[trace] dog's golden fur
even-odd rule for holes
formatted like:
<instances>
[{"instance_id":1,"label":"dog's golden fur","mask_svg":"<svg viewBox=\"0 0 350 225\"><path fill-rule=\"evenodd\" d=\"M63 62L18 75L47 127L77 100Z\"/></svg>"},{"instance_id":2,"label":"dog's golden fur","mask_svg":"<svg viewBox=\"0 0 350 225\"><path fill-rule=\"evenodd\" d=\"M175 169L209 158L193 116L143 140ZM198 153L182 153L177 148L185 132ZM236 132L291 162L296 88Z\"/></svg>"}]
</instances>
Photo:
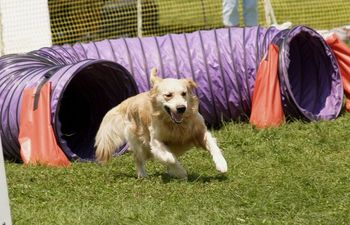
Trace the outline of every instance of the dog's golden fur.
<instances>
[{"instance_id":1,"label":"dog's golden fur","mask_svg":"<svg viewBox=\"0 0 350 225\"><path fill-rule=\"evenodd\" d=\"M147 159L154 158L167 166L170 175L180 178L187 178L186 171L177 160L177 156L181 155L194 146L200 147L208 150L211 154L218 170L221 172L227 172L227 164L215 140L207 130L203 118L198 112L198 98L192 93L196 86L195 82L189 79L174 79L170 78L164 79L158 77L156 68L151 70L151 80L152 88L149 92L145 92L129 98L124 101L109 111L104 117L96 136L95 144L96 148L96 159L101 162L105 162L109 160L116 149L127 141L134 154L137 174L139 178L147 176L144 164Z\"/></svg>"}]
</instances>

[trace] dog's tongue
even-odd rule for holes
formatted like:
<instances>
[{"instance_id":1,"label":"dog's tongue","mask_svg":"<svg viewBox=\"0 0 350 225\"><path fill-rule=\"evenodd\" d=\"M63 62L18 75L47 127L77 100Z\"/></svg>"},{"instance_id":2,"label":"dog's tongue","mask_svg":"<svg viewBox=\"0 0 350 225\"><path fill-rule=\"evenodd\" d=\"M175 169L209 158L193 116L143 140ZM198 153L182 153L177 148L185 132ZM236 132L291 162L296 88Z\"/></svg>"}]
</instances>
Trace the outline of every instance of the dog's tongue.
<instances>
[{"instance_id":1,"label":"dog's tongue","mask_svg":"<svg viewBox=\"0 0 350 225\"><path fill-rule=\"evenodd\" d=\"M171 116L174 121L174 122L179 123L181 123L183 118L183 114L171 112Z\"/></svg>"}]
</instances>

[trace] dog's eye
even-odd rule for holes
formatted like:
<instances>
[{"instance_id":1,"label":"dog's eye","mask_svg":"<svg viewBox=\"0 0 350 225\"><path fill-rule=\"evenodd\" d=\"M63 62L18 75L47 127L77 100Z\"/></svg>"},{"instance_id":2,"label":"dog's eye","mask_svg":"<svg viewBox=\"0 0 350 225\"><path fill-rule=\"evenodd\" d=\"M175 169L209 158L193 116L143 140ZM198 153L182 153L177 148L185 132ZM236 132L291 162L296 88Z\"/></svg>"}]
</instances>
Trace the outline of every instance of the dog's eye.
<instances>
[{"instance_id":1,"label":"dog's eye","mask_svg":"<svg viewBox=\"0 0 350 225\"><path fill-rule=\"evenodd\" d=\"M172 98L173 96L173 94L172 93L168 93L164 95L166 98Z\"/></svg>"},{"instance_id":2,"label":"dog's eye","mask_svg":"<svg viewBox=\"0 0 350 225\"><path fill-rule=\"evenodd\" d=\"M181 95L184 97L186 97L187 93L186 92L182 92Z\"/></svg>"}]
</instances>

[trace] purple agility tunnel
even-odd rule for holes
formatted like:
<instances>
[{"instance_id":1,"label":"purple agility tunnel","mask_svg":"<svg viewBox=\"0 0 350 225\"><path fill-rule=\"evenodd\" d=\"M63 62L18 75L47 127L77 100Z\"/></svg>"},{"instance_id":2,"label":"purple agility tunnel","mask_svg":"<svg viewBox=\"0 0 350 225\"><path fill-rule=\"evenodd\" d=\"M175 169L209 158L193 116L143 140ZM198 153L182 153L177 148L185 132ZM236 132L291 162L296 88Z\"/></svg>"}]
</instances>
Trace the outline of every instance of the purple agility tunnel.
<instances>
[{"instance_id":1,"label":"purple agility tunnel","mask_svg":"<svg viewBox=\"0 0 350 225\"><path fill-rule=\"evenodd\" d=\"M137 87L129 72L123 67L116 63L103 60L86 60L70 62L57 55L55 59L44 55L39 55L34 52L22 55L10 55L0 58L0 111L1 119L0 128L5 159L20 161L20 146L18 141L21 104L23 90L27 87L37 86L41 83L48 81L52 82L51 107L52 122L56 138L60 146L71 160L84 159L92 159L94 154L93 146L95 134L104 115L108 110L128 97L138 93Z\"/></svg>"},{"instance_id":2,"label":"purple agility tunnel","mask_svg":"<svg viewBox=\"0 0 350 225\"><path fill-rule=\"evenodd\" d=\"M209 126L217 126L227 120L245 120L249 118L257 68L271 42L280 47L279 60L279 74L284 112L288 117L305 119L309 121L335 119L339 114L342 106L343 88L336 60L330 48L319 34L310 28L299 26L289 30L278 30L274 28L253 27L249 28L227 28L183 34L171 34L159 37L126 38L44 48L27 54L6 56L0 59L0 70L1 132L6 158L19 159L18 129L21 95L25 87L37 85L43 78L51 81L53 86L51 107L52 122L58 143L70 159L94 159L93 141L100 122L107 111L128 97L150 89L149 77L151 68L157 67L161 77L192 78L198 85L196 92L200 100L200 111Z\"/></svg>"}]
</instances>

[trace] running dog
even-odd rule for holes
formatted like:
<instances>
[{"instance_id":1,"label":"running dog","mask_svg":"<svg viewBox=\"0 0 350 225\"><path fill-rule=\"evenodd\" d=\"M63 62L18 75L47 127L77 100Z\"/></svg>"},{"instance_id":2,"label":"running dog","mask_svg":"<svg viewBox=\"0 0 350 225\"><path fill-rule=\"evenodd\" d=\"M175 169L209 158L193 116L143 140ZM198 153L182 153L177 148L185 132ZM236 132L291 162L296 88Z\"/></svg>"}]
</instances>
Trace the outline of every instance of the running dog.
<instances>
[{"instance_id":1,"label":"running dog","mask_svg":"<svg viewBox=\"0 0 350 225\"><path fill-rule=\"evenodd\" d=\"M163 79L157 76L157 68L152 68L150 78L151 90L129 98L107 112L102 121L95 139L96 155L96 159L100 162L107 162L112 156L116 149L126 142L128 143L131 151L133 152L136 166L137 177L142 178L147 176L145 165L145 161L153 158L159 161L167 167L169 175L182 179L187 179L187 172L180 163L177 158L194 146L204 148L210 153L218 171L222 173L227 172L227 164L215 139L207 129L203 118L198 111L199 101L193 92L197 85L193 80L187 79L177 79L169 78Z\"/></svg>"}]
</instances>

